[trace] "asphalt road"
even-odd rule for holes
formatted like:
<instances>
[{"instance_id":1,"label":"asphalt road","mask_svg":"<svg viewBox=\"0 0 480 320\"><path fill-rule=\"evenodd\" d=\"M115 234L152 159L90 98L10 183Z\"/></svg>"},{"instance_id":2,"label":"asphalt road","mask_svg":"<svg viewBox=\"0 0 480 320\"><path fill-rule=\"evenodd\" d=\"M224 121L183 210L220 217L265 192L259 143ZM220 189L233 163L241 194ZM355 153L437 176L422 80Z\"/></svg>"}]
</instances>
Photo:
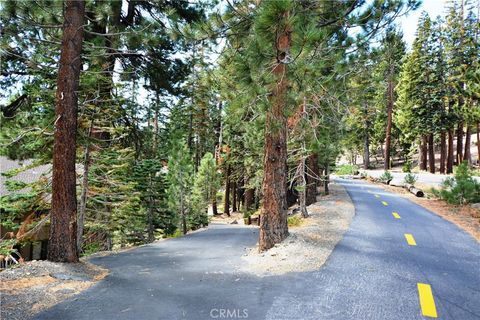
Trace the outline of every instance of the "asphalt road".
<instances>
[{"instance_id":1,"label":"asphalt road","mask_svg":"<svg viewBox=\"0 0 480 320\"><path fill-rule=\"evenodd\" d=\"M111 274L104 280L82 293L38 315L36 319L265 319L273 320L289 319L382 319L429 319L421 314L435 315L440 319L480 319L480 244L457 227L413 203L365 182L338 180L345 185L355 204L356 214L349 229L324 266L317 271L260 278L237 271L244 249L257 243L257 229L237 226L212 226L208 230L183 237L159 242L120 254L97 258L91 261L111 269ZM408 244L405 234L409 234L409 241L416 241L416 246ZM393 212L397 213L400 219L394 217Z\"/></svg>"}]
</instances>

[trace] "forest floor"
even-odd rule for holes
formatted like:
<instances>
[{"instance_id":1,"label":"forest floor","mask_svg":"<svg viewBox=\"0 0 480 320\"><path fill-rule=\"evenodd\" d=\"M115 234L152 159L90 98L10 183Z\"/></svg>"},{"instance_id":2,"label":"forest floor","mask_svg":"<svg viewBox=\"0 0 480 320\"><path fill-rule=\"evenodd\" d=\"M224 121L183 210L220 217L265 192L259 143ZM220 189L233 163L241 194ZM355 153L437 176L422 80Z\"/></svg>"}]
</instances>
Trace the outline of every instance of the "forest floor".
<instances>
[{"instance_id":1,"label":"forest floor","mask_svg":"<svg viewBox=\"0 0 480 320\"><path fill-rule=\"evenodd\" d=\"M432 212L453 223L468 233L478 241L480 242L480 210L476 209L469 205L452 205L443 200L436 198L429 193L428 185L424 184L416 184L416 186L425 192L426 196L421 198L415 196L403 188L396 186L391 186L379 183L374 183L386 190L397 194L415 203Z\"/></svg>"},{"instance_id":2,"label":"forest floor","mask_svg":"<svg viewBox=\"0 0 480 320\"><path fill-rule=\"evenodd\" d=\"M242 212L232 212L229 217L224 213L219 215L213 216L212 216L210 221L211 223L230 224L235 224L244 225L243 214Z\"/></svg>"},{"instance_id":3,"label":"forest floor","mask_svg":"<svg viewBox=\"0 0 480 320\"><path fill-rule=\"evenodd\" d=\"M58 303L88 288L95 283L105 277L109 272L105 269L84 261L73 264L33 260L11 268L0 273L0 319L18 320L23 319L28 319L33 315Z\"/></svg>"},{"instance_id":4,"label":"forest floor","mask_svg":"<svg viewBox=\"0 0 480 320\"><path fill-rule=\"evenodd\" d=\"M248 249L242 258L246 263L242 265L242 271L253 273L258 276L279 275L291 272L301 272L319 269L325 262L338 242L342 239L344 232L348 229L355 212L353 204L348 194L343 186L332 182L330 186L330 194L326 196L318 196L317 202L307 207L309 217L303 220L298 227L289 227L289 235L286 240L264 253L258 253L258 246Z\"/></svg>"}]
</instances>

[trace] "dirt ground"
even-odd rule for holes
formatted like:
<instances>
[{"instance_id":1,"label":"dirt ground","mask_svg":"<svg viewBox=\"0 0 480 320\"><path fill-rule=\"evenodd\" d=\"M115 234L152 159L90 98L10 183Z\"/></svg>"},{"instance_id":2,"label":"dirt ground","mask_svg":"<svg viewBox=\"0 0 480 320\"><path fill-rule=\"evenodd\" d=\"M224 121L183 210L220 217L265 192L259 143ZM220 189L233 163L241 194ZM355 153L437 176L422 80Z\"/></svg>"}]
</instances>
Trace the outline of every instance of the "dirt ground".
<instances>
[{"instance_id":1,"label":"dirt ground","mask_svg":"<svg viewBox=\"0 0 480 320\"><path fill-rule=\"evenodd\" d=\"M423 198L419 198L410 193L406 190L404 188L384 185L385 184L378 184L388 191L396 193L414 202L438 215L447 220L453 223L474 237L478 241L480 242L480 210L474 208L469 205L451 205L444 201L439 199L437 199L428 193L430 186L418 184L416 186L426 192L426 196Z\"/></svg>"},{"instance_id":2,"label":"dirt ground","mask_svg":"<svg viewBox=\"0 0 480 320\"><path fill-rule=\"evenodd\" d=\"M217 216L212 216L210 221L211 223L232 224L237 224L244 225L243 214L242 212L232 212L229 217L225 214L215 215Z\"/></svg>"},{"instance_id":3,"label":"dirt ground","mask_svg":"<svg viewBox=\"0 0 480 320\"><path fill-rule=\"evenodd\" d=\"M10 268L0 273L0 319L19 320L29 319L32 315L50 307L88 288L96 282L102 279L108 274L107 270L84 261L75 264L61 263L55 263L48 261L29 261L29 262Z\"/></svg>"},{"instance_id":4,"label":"dirt ground","mask_svg":"<svg viewBox=\"0 0 480 320\"><path fill-rule=\"evenodd\" d=\"M258 253L258 247L248 249L242 259L246 262L242 267L242 271L253 273L259 276L277 275L289 272L299 272L315 270L319 268L324 264L336 245L342 238L343 234L347 230L354 215L354 207L350 198L345 189L340 184L330 183L330 195L317 197L317 202L308 207L309 217L303 220L299 227L289 227L290 235L281 243L263 253Z\"/></svg>"}]
</instances>

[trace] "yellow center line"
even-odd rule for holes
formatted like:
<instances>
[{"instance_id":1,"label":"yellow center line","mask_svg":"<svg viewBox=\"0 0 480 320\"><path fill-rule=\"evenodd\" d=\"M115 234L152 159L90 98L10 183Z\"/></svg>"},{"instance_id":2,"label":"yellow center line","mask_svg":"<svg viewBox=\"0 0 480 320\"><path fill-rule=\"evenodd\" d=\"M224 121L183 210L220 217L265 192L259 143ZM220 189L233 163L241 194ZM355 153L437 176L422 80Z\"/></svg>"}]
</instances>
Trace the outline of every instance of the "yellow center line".
<instances>
[{"instance_id":1,"label":"yellow center line","mask_svg":"<svg viewBox=\"0 0 480 320\"><path fill-rule=\"evenodd\" d=\"M437 312L434 299L432 292L431 287L429 284L419 283L417 283L419 298L422 314L424 316L428 317L437 318Z\"/></svg>"},{"instance_id":2,"label":"yellow center line","mask_svg":"<svg viewBox=\"0 0 480 320\"><path fill-rule=\"evenodd\" d=\"M392 216L393 215L395 219L401 219L400 215L396 212L392 212Z\"/></svg>"},{"instance_id":3,"label":"yellow center line","mask_svg":"<svg viewBox=\"0 0 480 320\"><path fill-rule=\"evenodd\" d=\"M384 206L388 206L388 203L386 201L382 201L382 203Z\"/></svg>"},{"instance_id":4,"label":"yellow center line","mask_svg":"<svg viewBox=\"0 0 480 320\"><path fill-rule=\"evenodd\" d=\"M415 240L412 234L404 234L405 237L407 242L410 246L415 246L417 245Z\"/></svg>"}]
</instances>

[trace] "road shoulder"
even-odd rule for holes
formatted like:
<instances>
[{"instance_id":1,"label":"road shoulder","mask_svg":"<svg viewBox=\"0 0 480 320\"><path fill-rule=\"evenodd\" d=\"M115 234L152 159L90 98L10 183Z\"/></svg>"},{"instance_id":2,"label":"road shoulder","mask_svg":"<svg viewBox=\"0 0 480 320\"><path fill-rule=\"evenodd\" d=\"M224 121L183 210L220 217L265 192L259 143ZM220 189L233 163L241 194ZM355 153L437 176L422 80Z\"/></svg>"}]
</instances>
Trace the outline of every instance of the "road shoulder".
<instances>
[{"instance_id":1,"label":"road shoulder","mask_svg":"<svg viewBox=\"0 0 480 320\"><path fill-rule=\"evenodd\" d=\"M379 183L373 183L388 191L394 193L415 203L433 213L454 224L466 232L479 242L480 242L480 211L468 205L450 205L443 200L430 197L420 198L410 193L403 188L394 186L390 186Z\"/></svg>"},{"instance_id":2,"label":"road shoulder","mask_svg":"<svg viewBox=\"0 0 480 320\"><path fill-rule=\"evenodd\" d=\"M75 295L85 290L103 278L108 274L108 270L84 261L77 263L58 263L46 261L33 260L6 270L0 273L1 312L0 317L2 319L20 320L29 318L35 314Z\"/></svg>"},{"instance_id":3,"label":"road shoulder","mask_svg":"<svg viewBox=\"0 0 480 320\"><path fill-rule=\"evenodd\" d=\"M342 239L345 232L349 227L355 212L354 206L350 197L343 186L334 182L330 184L330 195L317 197L317 202L307 208L310 216L302 222L300 226L288 228L290 235L282 242L266 252L258 253L258 247L248 248L242 259L245 263L242 266L242 271L254 274L258 276L280 275L290 272L305 272L319 269L326 261L338 242Z\"/></svg>"}]
</instances>

